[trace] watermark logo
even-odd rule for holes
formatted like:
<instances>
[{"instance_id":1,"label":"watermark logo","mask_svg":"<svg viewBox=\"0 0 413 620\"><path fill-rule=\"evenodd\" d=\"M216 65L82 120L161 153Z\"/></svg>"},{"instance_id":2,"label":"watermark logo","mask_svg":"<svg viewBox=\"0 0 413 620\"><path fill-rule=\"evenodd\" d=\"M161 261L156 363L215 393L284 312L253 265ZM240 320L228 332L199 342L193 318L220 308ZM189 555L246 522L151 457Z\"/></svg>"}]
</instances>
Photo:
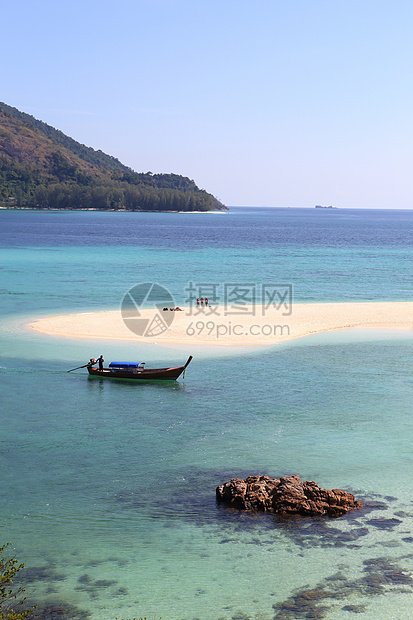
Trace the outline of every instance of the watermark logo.
<instances>
[{"instance_id":1,"label":"watermark logo","mask_svg":"<svg viewBox=\"0 0 413 620\"><path fill-rule=\"evenodd\" d=\"M223 283L211 282L194 282L190 281L184 290L186 296L184 303L191 314L215 315L228 316L232 315L245 316L264 316L274 311L283 316L288 316L292 315L293 297L293 285L289 283L264 283L260 285L252 282L227 282Z\"/></svg>"},{"instance_id":2,"label":"watermark logo","mask_svg":"<svg viewBox=\"0 0 413 620\"><path fill-rule=\"evenodd\" d=\"M131 288L124 296L121 303L121 314L126 327L135 334L140 336L151 337L159 336L169 328L174 318L174 313L165 310L174 307L174 300L170 292L164 287L155 283L140 283ZM143 307L156 308L156 312L149 318L142 316Z\"/></svg>"},{"instance_id":3,"label":"watermark logo","mask_svg":"<svg viewBox=\"0 0 413 620\"><path fill-rule=\"evenodd\" d=\"M248 341L254 338L260 341L264 339L278 339L291 336L288 324L269 321L292 315L293 308L293 286L289 283L268 282L259 284L250 281L240 282L195 282L189 281L183 291L183 308L175 307L175 301L169 290L160 284L148 282L135 285L124 295L121 304L121 313L125 326L136 335L150 338L159 336L169 329L176 315L176 311L180 311L179 332L203 340L235 339ZM234 323L233 318L241 319L241 323Z\"/></svg>"}]
</instances>

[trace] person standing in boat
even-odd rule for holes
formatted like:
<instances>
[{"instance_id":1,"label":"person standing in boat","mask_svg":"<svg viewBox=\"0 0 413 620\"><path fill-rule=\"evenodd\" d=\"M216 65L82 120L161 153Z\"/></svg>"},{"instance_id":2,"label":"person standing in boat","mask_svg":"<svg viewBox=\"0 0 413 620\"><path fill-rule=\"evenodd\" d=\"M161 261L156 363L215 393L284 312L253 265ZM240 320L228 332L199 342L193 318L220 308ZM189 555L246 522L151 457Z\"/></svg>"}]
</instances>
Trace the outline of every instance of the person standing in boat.
<instances>
[{"instance_id":1,"label":"person standing in boat","mask_svg":"<svg viewBox=\"0 0 413 620\"><path fill-rule=\"evenodd\" d=\"M97 361L99 365L99 370L103 371L103 365L104 359L102 354L97 360Z\"/></svg>"}]
</instances>

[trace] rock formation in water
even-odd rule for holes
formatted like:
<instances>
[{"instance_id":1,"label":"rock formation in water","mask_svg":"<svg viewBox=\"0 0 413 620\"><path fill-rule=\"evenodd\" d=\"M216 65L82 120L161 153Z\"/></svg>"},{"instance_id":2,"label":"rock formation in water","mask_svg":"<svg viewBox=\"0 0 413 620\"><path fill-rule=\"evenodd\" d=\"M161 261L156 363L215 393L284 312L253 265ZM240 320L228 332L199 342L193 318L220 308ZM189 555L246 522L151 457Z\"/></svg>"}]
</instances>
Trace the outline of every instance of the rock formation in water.
<instances>
[{"instance_id":1,"label":"rock formation in water","mask_svg":"<svg viewBox=\"0 0 413 620\"><path fill-rule=\"evenodd\" d=\"M287 476L279 478L271 478L265 475L253 475L245 479L233 479L217 487L216 492L217 500L234 508L255 512L265 512L277 514L281 516L297 515L308 516L328 515L330 517L342 516L350 510L361 507L361 502L355 500L352 494L340 489L331 490L322 488L312 481L302 481L298 475Z\"/></svg>"}]
</instances>

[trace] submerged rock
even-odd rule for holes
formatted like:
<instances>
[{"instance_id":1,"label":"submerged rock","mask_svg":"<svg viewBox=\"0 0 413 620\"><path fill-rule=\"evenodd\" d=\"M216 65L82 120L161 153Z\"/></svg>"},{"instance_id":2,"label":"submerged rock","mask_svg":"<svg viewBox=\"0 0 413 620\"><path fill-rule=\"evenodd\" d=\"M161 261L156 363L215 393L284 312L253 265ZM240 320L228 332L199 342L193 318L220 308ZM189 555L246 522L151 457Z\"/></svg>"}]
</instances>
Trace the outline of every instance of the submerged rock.
<instances>
[{"instance_id":1,"label":"submerged rock","mask_svg":"<svg viewBox=\"0 0 413 620\"><path fill-rule=\"evenodd\" d=\"M331 490L322 488L312 481L302 481L298 475L287 476L279 478L271 478L265 475L250 476L246 479L233 479L217 487L216 492L217 500L235 508L255 512L266 512L278 514L282 516L295 515L310 516L327 515L331 517L342 516L350 510L361 507L361 502L355 500L352 494L340 489Z\"/></svg>"}]
</instances>

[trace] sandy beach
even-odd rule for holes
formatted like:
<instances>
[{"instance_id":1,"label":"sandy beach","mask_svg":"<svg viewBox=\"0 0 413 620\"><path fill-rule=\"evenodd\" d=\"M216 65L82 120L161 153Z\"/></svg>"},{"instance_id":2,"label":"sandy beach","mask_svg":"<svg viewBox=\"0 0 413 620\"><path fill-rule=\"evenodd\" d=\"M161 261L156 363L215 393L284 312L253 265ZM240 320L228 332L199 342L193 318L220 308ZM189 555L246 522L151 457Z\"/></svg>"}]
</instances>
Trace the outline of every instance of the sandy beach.
<instances>
[{"instance_id":1,"label":"sandy beach","mask_svg":"<svg viewBox=\"0 0 413 620\"><path fill-rule=\"evenodd\" d=\"M164 343L230 346L250 346L257 345L268 346L287 340L299 338L322 332L355 328L379 328L405 330L413 330L413 302L364 302L360 303L330 303L294 304L288 314L274 307L263 310L262 306L246 307L234 311L220 306L204 308L185 308L181 311L164 311L156 309L143 309L131 317L122 317L121 310L74 314L44 318L31 322L27 327L42 333L58 337L82 338L103 340L107 339Z\"/></svg>"}]
</instances>

